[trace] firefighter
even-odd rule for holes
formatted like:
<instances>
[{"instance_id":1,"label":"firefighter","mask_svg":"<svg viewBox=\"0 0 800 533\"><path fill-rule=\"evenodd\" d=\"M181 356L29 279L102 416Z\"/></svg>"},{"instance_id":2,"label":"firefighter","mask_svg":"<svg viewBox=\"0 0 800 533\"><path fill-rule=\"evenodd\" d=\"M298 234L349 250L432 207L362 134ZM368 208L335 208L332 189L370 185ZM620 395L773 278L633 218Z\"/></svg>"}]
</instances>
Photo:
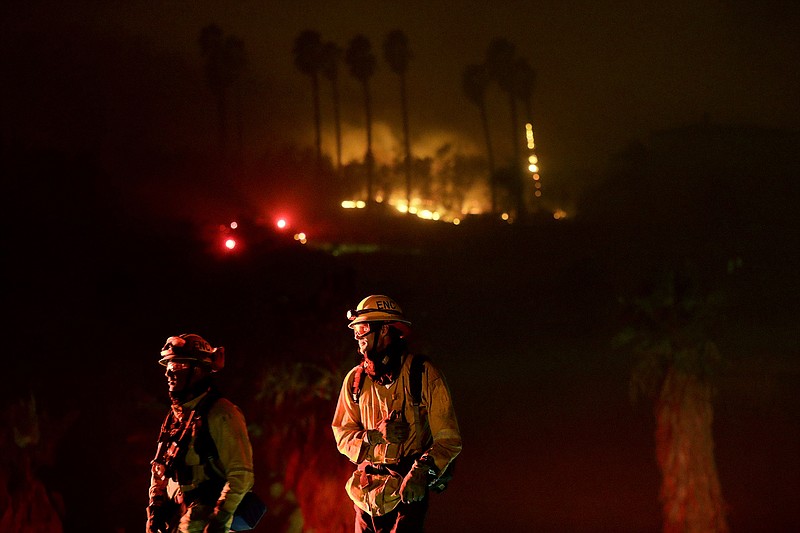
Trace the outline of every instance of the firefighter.
<instances>
[{"instance_id":1,"label":"firefighter","mask_svg":"<svg viewBox=\"0 0 800 533\"><path fill-rule=\"evenodd\" d=\"M224 347L214 348L203 338L194 334L183 334L168 338L161 352L160 364L164 365L172 405L162 427L156 456L152 462L146 533L191 532L226 533L230 530L235 509L254 484L252 450L244 417L239 408L221 395L214 384L213 375L224 367Z\"/></svg>"},{"instance_id":2,"label":"firefighter","mask_svg":"<svg viewBox=\"0 0 800 533\"><path fill-rule=\"evenodd\" d=\"M332 423L332 427L338 450L357 466L346 485L347 491L355 506L355 532L402 533L423 531L431 490L443 490L454 459L461 452L461 437L449 389L442 373L426 356L409 353L408 342L411 326L397 302L385 295L372 295L363 299L347 316L361 357L360 364L348 372L343 382Z\"/></svg>"}]
</instances>

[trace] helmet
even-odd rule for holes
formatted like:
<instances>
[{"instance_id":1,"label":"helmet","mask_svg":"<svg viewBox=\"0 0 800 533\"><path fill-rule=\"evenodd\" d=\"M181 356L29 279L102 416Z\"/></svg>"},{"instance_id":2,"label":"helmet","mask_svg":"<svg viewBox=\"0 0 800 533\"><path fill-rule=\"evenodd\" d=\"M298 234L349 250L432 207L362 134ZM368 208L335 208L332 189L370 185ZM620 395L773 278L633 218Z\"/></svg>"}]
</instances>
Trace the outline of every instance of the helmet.
<instances>
[{"instance_id":1,"label":"helmet","mask_svg":"<svg viewBox=\"0 0 800 533\"><path fill-rule=\"evenodd\" d=\"M214 348L204 339L200 336L195 334L180 334L182 335L169 337L161 351L161 358L158 362L165 366L171 361L190 363L199 363L205 365L210 366L212 371L216 371L221 370L224 366L224 347Z\"/></svg>"},{"instance_id":2,"label":"helmet","mask_svg":"<svg viewBox=\"0 0 800 533\"><path fill-rule=\"evenodd\" d=\"M377 321L397 323L404 329L411 325L411 322L404 318L403 312L399 305L390 297L383 295L372 295L363 299L354 310L347 311L347 317L350 321L349 327L351 328L359 323L366 322Z\"/></svg>"}]
</instances>

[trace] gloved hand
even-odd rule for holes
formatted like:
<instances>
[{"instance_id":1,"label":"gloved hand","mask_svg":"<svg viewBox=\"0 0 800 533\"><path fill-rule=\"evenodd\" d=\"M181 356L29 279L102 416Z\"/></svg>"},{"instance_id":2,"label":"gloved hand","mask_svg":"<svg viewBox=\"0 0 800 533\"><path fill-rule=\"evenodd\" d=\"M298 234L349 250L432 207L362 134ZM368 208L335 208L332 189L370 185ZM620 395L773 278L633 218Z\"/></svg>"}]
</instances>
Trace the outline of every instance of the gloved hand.
<instances>
[{"instance_id":1,"label":"gloved hand","mask_svg":"<svg viewBox=\"0 0 800 533\"><path fill-rule=\"evenodd\" d=\"M404 503L410 503L423 500L426 495L428 484L428 466L415 462L408 474L404 478L400 488L401 500Z\"/></svg>"},{"instance_id":2,"label":"gloved hand","mask_svg":"<svg viewBox=\"0 0 800 533\"><path fill-rule=\"evenodd\" d=\"M392 411L389 416L383 419L378 425L376 429L380 434L384 442L399 444L407 440L410 432L410 425L404 420L400 411ZM372 443L372 440L368 438Z\"/></svg>"},{"instance_id":3,"label":"gloved hand","mask_svg":"<svg viewBox=\"0 0 800 533\"><path fill-rule=\"evenodd\" d=\"M168 526L166 520L161 511L161 506L152 505L147 507L147 520L145 533L159 533L163 532L166 533Z\"/></svg>"},{"instance_id":4,"label":"gloved hand","mask_svg":"<svg viewBox=\"0 0 800 533\"><path fill-rule=\"evenodd\" d=\"M220 508L218 508L210 515L208 524L205 530L206 533L229 533L229 529L232 522L233 514Z\"/></svg>"}]
</instances>

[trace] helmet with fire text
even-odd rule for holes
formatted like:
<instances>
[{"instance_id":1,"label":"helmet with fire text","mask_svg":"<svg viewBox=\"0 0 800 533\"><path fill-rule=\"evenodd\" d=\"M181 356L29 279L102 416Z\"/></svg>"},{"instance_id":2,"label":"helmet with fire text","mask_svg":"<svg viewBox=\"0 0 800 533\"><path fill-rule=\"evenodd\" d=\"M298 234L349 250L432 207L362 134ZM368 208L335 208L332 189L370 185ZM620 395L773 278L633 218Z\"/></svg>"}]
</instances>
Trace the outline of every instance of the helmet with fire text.
<instances>
[{"instance_id":1,"label":"helmet with fire text","mask_svg":"<svg viewBox=\"0 0 800 533\"><path fill-rule=\"evenodd\" d=\"M213 372L219 371L224 367L225 359L224 347L213 348L205 339L198 335L194 334L181 334L181 335L169 337L166 342L161 351L161 358L158 362L165 366L170 362L178 362L183 363L198 364L206 366Z\"/></svg>"},{"instance_id":2,"label":"helmet with fire text","mask_svg":"<svg viewBox=\"0 0 800 533\"><path fill-rule=\"evenodd\" d=\"M357 306L355 310L351 310L347 312L347 317L350 322L348 327L352 328L359 323L368 322L386 322L396 326L403 332L408 332L411 322L406 319L402 310L395 300L385 295L370 295L362 300Z\"/></svg>"}]
</instances>

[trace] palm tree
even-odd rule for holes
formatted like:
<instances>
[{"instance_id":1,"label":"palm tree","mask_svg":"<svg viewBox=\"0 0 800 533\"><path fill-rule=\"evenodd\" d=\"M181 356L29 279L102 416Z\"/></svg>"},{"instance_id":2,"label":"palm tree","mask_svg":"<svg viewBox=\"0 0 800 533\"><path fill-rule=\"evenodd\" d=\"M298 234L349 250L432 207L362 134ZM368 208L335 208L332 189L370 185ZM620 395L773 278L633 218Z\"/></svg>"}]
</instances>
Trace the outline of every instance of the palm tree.
<instances>
[{"instance_id":1,"label":"palm tree","mask_svg":"<svg viewBox=\"0 0 800 533\"><path fill-rule=\"evenodd\" d=\"M216 99L218 114L218 129L221 154L225 157L227 141L227 90L240 78L246 64L243 42L234 36L223 39L223 30L218 26L212 23L201 30L199 41L202 56L206 58L206 78L208 85ZM241 119L239 123L240 139L241 143Z\"/></svg>"},{"instance_id":2,"label":"palm tree","mask_svg":"<svg viewBox=\"0 0 800 533\"><path fill-rule=\"evenodd\" d=\"M526 119L528 123L533 123L533 111L532 98L536 77L536 73L525 58L518 58L514 70L514 79L513 81L514 91L518 99L520 99L525 107Z\"/></svg>"},{"instance_id":3,"label":"palm tree","mask_svg":"<svg viewBox=\"0 0 800 533\"><path fill-rule=\"evenodd\" d=\"M371 44L366 36L359 34L350 41L347 49L345 59L349 67L351 75L362 83L364 95L366 118L367 146L366 156L367 176L367 204L372 203L373 191L374 157L372 151L372 142L371 129L372 125L371 106L371 100L369 88L369 80L374 74L377 62L372 50Z\"/></svg>"},{"instance_id":4,"label":"palm tree","mask_svg":"<svg viewBox=\"0 0 800 533\"><path fill-rule=\"evenodd\" d=\"M631 391L634 396L644 392L654 398L656 425L655 436L657 461L662 477L660 493L664 533L726 533L728 529L725 514L725 505L715 463L712 427L713 413L711 376L720 359L717 347L710 339L707 330L710 318L717 302L715 296L701 294L695 276L679 272L670 272L642 297L630 301L631 319L628 326L615 339L619 345L631 348L638 361L631 378Z\"/></svg>"},{"instance_id":5,"label":"palm tree","mask_svg":"<svg viewBox=\"0 0 800 533\"><path fill-rule=\"evenodd\" d=\"M517 58L516 53L516 48L511 42L504 38L495 38L489 44L486 55L486 66L490 76L509 97L511 124L512 156L513 154L511 191L517 202L517 216L523 219L525 207L522 191L522 177L521 168L520 141L523 137L521 131L518 127L517 94L515 87Z\"/></svg>"},{"instance_id":6,"label":"palm tree","mask_svg":"<svg viewBox=\"0 0 800 533\"><path fill-rule=\"evenodd\" d=\"M409 62L413 55L409 47L407 36L400 30L393 30L387 36L383 44L384 56L392 71L397 74L399 78L404 141L405 155L404 165L406 178L406 190L407 206L411 206L411 158L406 79L406 73Z\"/></svg>"},{"instance_id":7,"label":"palm tree","mask_svg":"<svg viewBox=\"0 0 800 533\"><path fill-rule=\"evenodd\" d=\"M320 34L312 30L304 30L296 37L293 48L295 66L304 74L308 75L311 79L315 128L315 143L317 163L321 162L322 157L321 138L321 121L319 87L319 74L323 65L323 47Z\"/></svg>"},{"instance_id":8,"label":"palm tree","mask_svg":"<svg viewBox=\"0 0 800 533\"><path fill-rule=\"evenodd\" d=\"M466 67L463 72L462 77L462 88L468 99L471 101L479 108L486 146L489 171L489 180L491 199L491 209L492 213L497 213L497 207L495 169L494 156L492 147L488 116L486 105L486 91L489 85L490 79L485 65L480 65L474 64Z\"/></svg>"},{"instance_id":9,"label":"palm tree","mask_svg":"<svg viewBox=\"0 0 800 533\"><path fill-rule=\"evenodd\" d=\"M336 144L336 155L337 169L341 170L342 164L342 144L341 131L340 102L338 76L338 66L342 54L342 50L338 45L333 42L327 42L323 45L322 54L322 74L331 82L334 116Z\"/></svg>"}]
</instances>

